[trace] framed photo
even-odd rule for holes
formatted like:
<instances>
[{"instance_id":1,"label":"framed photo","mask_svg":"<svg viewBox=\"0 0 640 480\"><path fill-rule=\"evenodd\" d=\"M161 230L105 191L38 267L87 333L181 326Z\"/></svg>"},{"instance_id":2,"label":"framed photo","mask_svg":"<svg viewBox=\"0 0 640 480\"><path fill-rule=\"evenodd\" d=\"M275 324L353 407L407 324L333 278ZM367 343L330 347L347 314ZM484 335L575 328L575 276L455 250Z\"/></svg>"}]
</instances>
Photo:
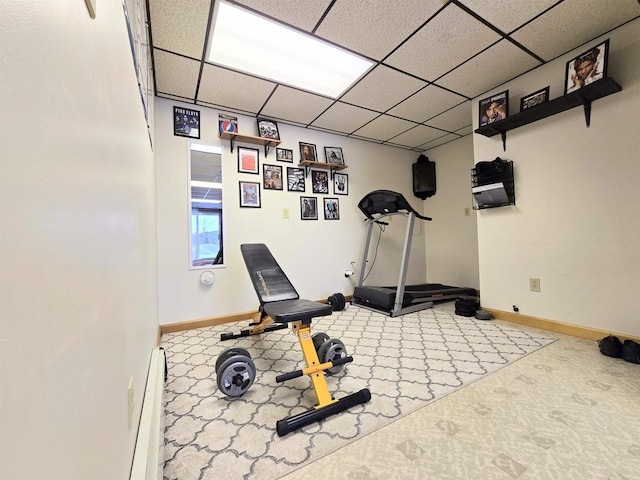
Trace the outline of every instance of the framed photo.
<instances>
[{"instance_id":1,"label":"framed photo","mask_svg":"<svg viewBox=\"0 0 640 480\"><path fill-rule=\"evenodd\" d=\"M263 186L265 190L283 190L282 166L275 165L263 164Z\"/></svg>"},{"instance_id":2,"label":"framed photo","mask_svg":"<svg viewBox=\"0 0 640 480\"><path fill-rule=\"evenodd\" d=\"M312 189L313 193L328 194L329 192L328 172L323 170L311 170L312 185Z\"/></svg>"},{"instance_id":3,"label":"framed photo","mask_svg":"<svg viewBox=\"0 0 640 480\"><path fill-rule=\"evenodd\" d=\"M239 181L240 199L240 207L259 208L261 207L260 189L260 183L256 182L249 182Z\"/></svg>"},{"instance_id":4,"label":"framed photo","mask_svg":"<svg viewBox=\"0 0 640 480\"><path fill-rule=\"evenodd\" d=\"M339 200L338 198L323 198L324 206L324 220L340 220Z\"/></svg>"},{"instance_id":5,"label":"framed photo","mask_svg":"<svg viewBox=\"0 0 640 480\"><path fill-rule=\"evenodd\" d=\"M317 162L317 157L316 146L313 144L299 142L300 151L301 157L301 161L308 161Z\"/></svg>"},{"instance_id":6,"label":"framed photo","mask_svg":"<svg viewBox=\"0 0 640 480\"><path fill-rule=\"evenodd\" d=\"M238 155L238 173L244 173L259 174L259 150L257 149L242 147L237 147Z\"/></svg>"},{"instance_id":7,"label":"framed photo","mask_svg":"<svg viewBox=\"0 0 640 480\"><path fill-rule=\"evenodd\" d=\"M287 167L287 183L288 191L305 192L305 168Z\"/></svg>"},{"instance_id":8,"label":"framed photo","mask_svg":"<svg viewBox=\"0 0 640 480\"><path fill-rule=\"evenodd\" d=\"M333 195L348 195L348 175L343 173L336 172L334 175L333 184Z\"/></svg>"},{"instance_id":9,"label":"framed photo","mask_svg":"<svg viewBox=\"0 0 640 480\"><path fill-rule=\"evenodd\" d=\"M607 76L609 44L609 38L603 42L569 61L566 65L565 88L565 94L570 93L603 78Z\"/></svg>"},{"instance_id":10,"label":"framed photo","mask_svg":"<svg viewBox=\"0 0 640 480\"><path fill-rule=\"evenodd\" d=\"M344 161L342 149L339 147L324 147L325 153L326 163L340 165L344 165Z\"/></svg>"},{"instance_id":11,"label":"framed photo","mask_svg":"<svg viewBox=\"0 0 640 480\"><path fill-rule=\"evenodd\" d=\"M219 114L219 132L221 133L225 132L230 133L238 133L238 121L237 117L225 114Z\"/></svg>"},{"instance_id":12,"label":"framed photo","mask_svg":"<svg viewBox=\"0 0 640 480\"><path fill-rule=\"evenodd\" d=\"M179 136L184 136L186 137L200 139L200 111L174 106L173 110L174 112L174 135Z\"/></svg>"},{"instance_id":13,"label":"framed photo","mask_svg":"<svg viewBox=\"0 0 640 480\"><path fill-rule=\"evenodd\" d=\"M276 140L280 140L279 134L278 127L276 122L271 120L257 118L258 131L260 138L267 138Z\"/></svg>"},{"instance_id":14,"label":"framed photo","mask_svg":"<svg viewBox=\"0 0 640 480\"><path fill-rule=\"evenodd\" d=\"M479 105L479 125L482 126L496 122L507 118L508 114L508 90L494 95L490 97L480 100Z\"/></svg>"},{"instance_id":15,"label":"framed photo","mask_svg":"<svg viewBox=\"0 0 640 480\"><path fill-rule=\"evenodd\" d=\"M307 197L303 196L300 197L301 219L304 220L318 220L317 199L316 197Z\"/></svg>"},{"instance_id":16,"label":"framed photo","mask_svg":"<svg viewBox=\"0 0 640 480\"><path fill-rule=\"evenodd\" d=\"M522 111L545 102L549 100L549 85L543 89L532 93L521 98L520 106L520 110Z\"/></svg>"},{"instance_id":17,"label":"framed photo","mask_svg":"<svg viewBox=\"0 0 640 480\"><path fill-rule=\"evenodd\" d=\"M277 161L293 163L293 150L288 149L276 148L276 159Z\"/></svg>"}]
</instances>

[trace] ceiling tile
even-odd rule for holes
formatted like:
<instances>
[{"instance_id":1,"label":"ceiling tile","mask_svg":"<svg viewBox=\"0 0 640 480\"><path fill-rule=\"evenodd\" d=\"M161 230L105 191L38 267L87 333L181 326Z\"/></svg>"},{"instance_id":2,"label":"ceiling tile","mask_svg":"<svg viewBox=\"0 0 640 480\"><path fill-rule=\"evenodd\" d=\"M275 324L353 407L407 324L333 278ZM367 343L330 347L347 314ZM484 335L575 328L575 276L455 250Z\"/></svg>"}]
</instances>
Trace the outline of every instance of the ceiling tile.
<instances>
[{"instance_id":1,"label":"ceiling tile","mask_svg":"<svg viewBox=\"0 0 640 480\"><path fill-rule=\"evenodd\" d=\"M205 64L202 75L198 96L198 101L211 103L232 108L237 108L249 112L258 113L275 87L274 83L239 73L209 64Z\"/></svg>"},{"instance_id":2,"label":"ceiling tile","mask_svg":"<svg viewBox=\"0 0 640 480\"><path fill-rule=\"evenodd\" d=\"M509 33L541 13L554 4L559 0L528 0L524 2L515 2L512 0L460 0L460 2L505 33Z\"/></svg>"},{"instance_id":3,"label":"ceiling tile","mask_svg":"<svg viewBox=\"0 0 640 480\"><path fill-rule=\"evenodd\" d=\"M614 3L600 0L566 0L535 21L513 34L514 39L539 56L548 61L591 40L605 32L616 27L640 14L640 6L636 0L616 0Z\"/></svg>"},{"instance_id":4,"label":"ceiling tile","mask_svg":"<svg viewBox=\"0 0 640 480\"><path fill-rule=\"evenodd\" d=\"M159 93L168 93L193 100L195 95L200 67L200 62L160 50L154 49L154 61L156 77L156 88Z\"/></svg>"},{"instance_id":5,"label":"ceiling tile","mask_svg":"<svg viewBox=\"0 0 640 480\"><path fill-rule=\"evenodd\" d=\"M284 86L280 85L269 99L266 105L260 113L263 115L282 119L286 119L307 125L311 123L314 119L335 102L330 99Z\"/></svg>"},{"instance_id":6,"label":"ceiling tile","mask_svg":"<svg viewBox=\"0 0 640 480\"><path fill-rule=\"evenodd\" d=\"M417 147L436 138L438 138L447 133L424 125L417 125L417 126L408 131L401 134L389 140L389 143L408 146L411 147Z\"/></svg>"},{"instance_id":7,"label":"ceiling tile","mask_svg":"<svg viewBox=\"0 0 640 480\"><path fill-rule=\"evenodd\" d=\"M382 115L354 132L354 135L384 141L394 137L405 131L411 129L415 124L411 122L386 115Z\"/></svg>"},{"instance_id":8,"label":"ceiling tile","mask_svg":"<svg viewBox=\"0 0 640 480\"><path fill-rule=\"evenodd\" d=\"M450 3L446 8L388 58L385 63L422 78L431 81L436 79L491 44L500 38L498 34L455 5Z\"/></svg>"},{"instance_id":9,"label":"ceiling tile","mask_svg":"<svg viewBox=\"0 0 640 480\"><path fill-rule=\"evenodd\" d=\"M472 124L472 113L471 102L465 100L465 102L429 120L426 124L433 127L449 131L455 131L468 125Z\"/></svg>"},{"instance_id":10,"label":"ceiling tile","mask_svg":"<svg viewBox=\"0 0 640 480\"><path fill-rule=\"evenodd\" d=\"M455 132L456 134L463 136L468 135L473 133L473 125L469 125Z\"/></svg>"},{"instance_id":11,"label":"ceiling tile","mask_svg":"<svg viewBox=\"0 0 640 480\"><path fill-rule=\"evenodd\" d=\"M441 88L435 85L430 85L409 98L387 112L392 115L422 123L432 117L437 115L441 112L448 109L465 100L466 98Z\"/></svg>"},{"instance_id":12,"label":"ceiling tile","mask_svg":"<svg viewBox=\"0 0 640 480\"><path fill-rule=\"evenodd\" d=\"M350 133L356 130L379 115L378 113L355 106L345 104L338 101L311 124L315 126L341 132Z\"/></svg>"},{"instance_id":13,"label":"ceiling tile","mask_svg":"<svg viewBox=\"0 0 640 480\"><path fill-rule=\"evenodd\" d=\"M369 57L378 60L382 59L442 7L442 2L438 0L396 0L392 2L370 1L337 0L315 33L328 40Z\"/></svg>"},{"instance_id":14,"label":"ceiling tile","mask_svg":"<svg viewBox=\"0 0 640 480\"><path fill-rule=\"evenodd\" d=\"M423 149L427 150L461 138L459 135L454 134L446 134L440 137L425 144L418 146Z\"/></svg>"},{"instance_id":15,"label":"ceiling tile","mask_svg":"<svg viewBox=\"0 0 640 480\"><path fill-rule=\"evenodd\" d=\"M263 13L273 18L291 25L308 32L312 32L318 22L331 2L331 0L238 0L237 3L241 4Z\"/></svg>"},{"instance_id":16,"label":"ceiling tile","mask_svg":"<svg viewBox=\"0 0 640 480\"><path fill-rule=\"evenodd\" d=\"M427 83L410 76L403 74L384 65L380 65L358 83L339 100L360 106L365 106L380 112L384 112L420 89L424 87Z\"/></svg>"},{"instance_id":17,"label":"ceiling tile","mask_svg":"<svg viewBox=\"0 0 640 480\"><path fill-rule=\"evenodd\" d=\"M196 59L202 59L211 0L151 0L149 4L149 12L152 28L153 46L167 50Z\"/></svg>"},{"instance_id":18,"label":"ceiling tile","mask_svg":"<svg viewBox=\"0 0 640 480\"><path fill-rule=\"evenodd\" d=\"M445 76L438 80L438 84L449 89L457 91L469 97L474 97L499 85L540 64L539 62L507 40L503 40L498 43ZM468 79L473 79L472 83Z\"/></svg>"}]
</instances>

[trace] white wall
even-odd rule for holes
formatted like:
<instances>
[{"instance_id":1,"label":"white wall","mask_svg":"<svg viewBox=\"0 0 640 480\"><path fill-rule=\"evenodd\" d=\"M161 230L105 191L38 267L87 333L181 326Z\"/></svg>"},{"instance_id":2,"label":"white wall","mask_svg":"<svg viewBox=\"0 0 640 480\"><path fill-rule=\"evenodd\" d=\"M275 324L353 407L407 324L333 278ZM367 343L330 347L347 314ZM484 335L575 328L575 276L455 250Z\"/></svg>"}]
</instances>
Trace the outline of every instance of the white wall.
<instances>
[{"instance_id":1,"label":"white wall","mask_svg":"<svg viewBox=\"0 0 640 480\"><path fill-rule=\"evenodd\" d=\"M0 161L0 389L0 478L61 480L80 479L109 480L128 478L150 355L157 336L156 238L154 171L153 158L139 96L121 2L97 1L97 18L92 21L82 0L47 2L0 2L0 143L2 151ZM134 426L128 429L127 388L130 376L134 377L135 400Z\"/></svg>"},{"instance_id":2,"label":"white wall","mask_svg":"<svg viewBox=\"0 0 640 480\"><path fill-rule=\"evenodd\" d=\"M470 172L474 165L473 140L471 135L430 150L425 154L436 163L437 193L424 201L424 214L433 218L427 225L426 249L427 267L427 278L429 282L479 289L478 249L476 212L472 208Z\"/></svg>"},{"instance_id":3,"label":"white wall","mask_svg":"<svg viewBox=\"0 0 640 480\"><path fill-rule=\"evenodd\" d=\"M640 152L640 20L636 20L602 38L610 38L609 75L623 87L622 92L592 102L591 127L586 129L583 108L577 108L508 132L507 151L503 152L500 137L487 138L474 134L475 161L492 160L497 156L514 161L517 206L480 211L478 218L480 281L483 306L508 311L516 304L521 313L542 318L633 335L640 334L637 287L640 283L640 217L635 213L639 204ZM552 99L562 95L566 61L600 41L596 40L496 90L509 90L511 115L519 111L519 98L550 84ZM541 293L529 292L529 277L541 278ZM474 102L474 121L477 127L477 98Z\"/></svg>"},{"instance_id":4,"label":"white wall","mask_svg":"<svg viewBox=\"0 0 640 480\"><path fill-rule=\"evenodd\" d=\"M412 195L412 166L419 153L278 123L282 147L294 150L294 163L276 162L273 148L266 160L262 149L259 162L284 166L298 166L300 141L316 144L320 159L324 159L324 146L342 147L347 167L343 172L349 174L349 196L335 196L331 185L329 195L314 195L311 190L311 180L307 179L305 196L316 196L321 206L323 196L339 197L341 216L340 221L324 221L321 209L318 221L300 221L300 193L284 191L262 191L262 208L239 208L238 185L239 180L261 181L262 175L237 174L237 149L231 154L229 142L219 139L217 129L219 111L201 106L194 107L201 112L201 143L223 145L225 267L214 269L217 279L212 287L202 287L199 282L200 270L189 270L187 153L190 139L173 135L172 112L173 105L195 108L187 104L157 98L156 105L156 147L158 202L160 323L164 324L256 310L258 302L240 253L240 243L266 243L302 297L317 300L338 292L352 294L356 277L345 279L344 270L351 268L351 260L360 263L366 235L364 217L356 205L364 195L375 189L388 189L401 192L417 210L422 208L422 201ZM374 270L366 282L371 285L396 284L406 224L404 218L396 217L383 236ZM416 227L408 281L417 283L426 281L424 243L424 231ZM257 136L256 118L239 116L239 132ZM283 219L284 208L289 209L289 219Z\"/></svg>"}]
</instances>

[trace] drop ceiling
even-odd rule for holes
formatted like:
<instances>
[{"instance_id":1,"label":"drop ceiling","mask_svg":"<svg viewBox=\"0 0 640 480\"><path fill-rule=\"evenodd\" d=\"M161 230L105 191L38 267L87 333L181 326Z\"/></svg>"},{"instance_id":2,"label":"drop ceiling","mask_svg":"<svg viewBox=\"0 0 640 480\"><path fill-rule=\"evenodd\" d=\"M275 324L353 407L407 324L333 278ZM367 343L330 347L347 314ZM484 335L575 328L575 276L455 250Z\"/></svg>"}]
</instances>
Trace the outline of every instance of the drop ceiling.
<instances>
[{"instance_id":1,"label":"drop ceiling","mask_svg":"<svg viewBox=\"0 0 640 480\"><path fill-rule=\"evenodd\" d=\"M243 0L230 2L361 55L374 62L374 66L355 84L336 99L325 97L205 62L208 34L217 0L148 0L156 96L218 109L230 113L270 118L276 121L419 151L424 151L472 133L471 99L596 38L640 16L639 0L393 0Z\"/></svg>"}]
</instances>

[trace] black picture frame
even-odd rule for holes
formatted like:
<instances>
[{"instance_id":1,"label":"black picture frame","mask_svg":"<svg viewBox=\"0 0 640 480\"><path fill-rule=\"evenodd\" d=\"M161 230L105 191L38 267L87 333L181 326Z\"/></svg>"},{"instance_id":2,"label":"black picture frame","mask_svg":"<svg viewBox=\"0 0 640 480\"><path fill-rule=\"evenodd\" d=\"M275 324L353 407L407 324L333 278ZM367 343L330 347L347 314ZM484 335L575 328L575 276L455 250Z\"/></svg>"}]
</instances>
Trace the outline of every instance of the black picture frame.
<instances>
[{"instance_id":1,"label":"black picture frame","mask_svg":"<svg viewBox=\"0 0 640 480\"><path fill-rule=\"evenodd\" d=\"M264 190L283 190L282 166L277 165L263 164L263 186Z\"/></svg>"},{"instance_id":2,"label":"black picture frame","mask_svg":"<svg viewBox=\"0 0 640 480\"><path fill-rule=\"evenodd\" d=\"M238 157L238 173L242 173L259 174L259 151L258 149L243 147L237 147Z\"/></svg>"},{"instance_id":3,"label":"black picture frame","mask_svg":"<svg viewBox=\"0 0 640 480\"><path fill-rule=\"evenodd\" d=\"M297 192L305 192L305 185L306 173L304 168L292 167L287 167L287 190Z\"/></svg>"},{"instance_id":4,"label":"black picture frame","mask_svg":"<svg viewBox=\"0 0 640 480\"><path fill-rule=\"evenodd\" d=\"M479 126L482 126L506 119L508 116L509 109L508 100L508 90L500 92L479 101Z\"/></svg>"},{"instance_id":5,"label":"black picture frame","mask_svg":"<svg viewBox=\"0 0 640 480\"><path fill-rule=\"evenodd\" d=\"M317 162L317 153L316 146L317 145L303 142L299 142L300 153L301 157L301 162L306 161Z\"/></svg>"},{"instance_id":6,"label":"black picture frame","mask_svg":"<svg viewBox=\"0 0 640 480\"><path fill-rule=\"evenodd\" d=\"M324 220L339 220L340 216L339 199L334 197L323 197L324 213Z\"/></svg>"},{"instance_id":7,"label":"black picture frame","mask_svg":"<svg viewBox=\"0 0 640 480\"><path fill-rule=\"evenodd\" d=\"M261 208L261 201L260 182L253 182L239 181L240 205L241 208Z\"/></svg>"},{"instance_id":8,"label":"black picture frame","mask_svg":"<svg viewBox=\"0 0 640 480\"><path fill-rule=\"evenodd\" d=\"M311 170L312 192L318 194L329 194L329 175L328 171L324 170Z\"/></svg>"},{"instance_id":9,"label":"black picture frame","mask_svg":"<svg viewBox=\"0 0 640 480\"><path fill-rule=\"evenodd\" d=\"M608 64L609 44L610 39L607 39L570 60L566 63L565 82L565 94L573 92L600 79L607 77Z\"/></svg>"},{"instance_id":10,"label":"black picture frame","mask_svg":"<svg viewBox=\"0 0 640 480\"><path fill-rule=\"evenodd\" d=\"M300 196L300 202L301 220L318 220L317 197Z\"/></svg>"},{"instance_id":11,"label":"black picture frame","mask_svg":"<svg viewBox=\"0 0 640 480\"><path fill-rule=\"evenodd\" d=\"M276 160L279 161L284 162L293 163L293 150L281 148L276 148Z\"/></svg>"},{"instance_id":12,"label":"black picture frame","mask_svg":"<svg viewBox=\"0 0 640 480\"><path fill-rule=\"evenodd\" d=\"M200 111L176 106L173 107L174 121L174 135L197 139L200 139Z\"/></svg>"},{"instance_id":13,"label":"black picture frame","mask_svg":"<svg viewBox=\"0 0 640 480\"><path fill-rule=\"evenodd\" d=\"M325 159L326 163L330 164L339 165L344 165L344 158L343 153L341 147L324 147L325 153Z\"/></svg>"},{"instance_id":14,"label":"black picture frame","mask_svg":"<svg viewBox=\"0 0 640 480\"><path fill-rule=\"evenodd\" d=\"M341 173L335 172L333 180L333 195L348 195L349 187L348 174Z\"/></svg>"},{"instance_id":15,"label":"black picture frame","mask_svg":"<svg viewBox=\"0 0 640 480\"><path fill-rule=\"evenodd\" d=\"M260 138L266 138L276 140L280 140L279 132L277 123L274 121L269 119L257 118L258 133Z\"/></svg>"},{"instance_id":16,"label":"black picture frame","mask_svg":"<svg viewBox=\"0 0 640 480\"><path fill-rule=\"evenodd\" d=\"M525 110L546 102L549 100L549 91L550 87L548 85L547 87L522 97L520 101L520 112Z\"/></svg>"}]
</instances>

